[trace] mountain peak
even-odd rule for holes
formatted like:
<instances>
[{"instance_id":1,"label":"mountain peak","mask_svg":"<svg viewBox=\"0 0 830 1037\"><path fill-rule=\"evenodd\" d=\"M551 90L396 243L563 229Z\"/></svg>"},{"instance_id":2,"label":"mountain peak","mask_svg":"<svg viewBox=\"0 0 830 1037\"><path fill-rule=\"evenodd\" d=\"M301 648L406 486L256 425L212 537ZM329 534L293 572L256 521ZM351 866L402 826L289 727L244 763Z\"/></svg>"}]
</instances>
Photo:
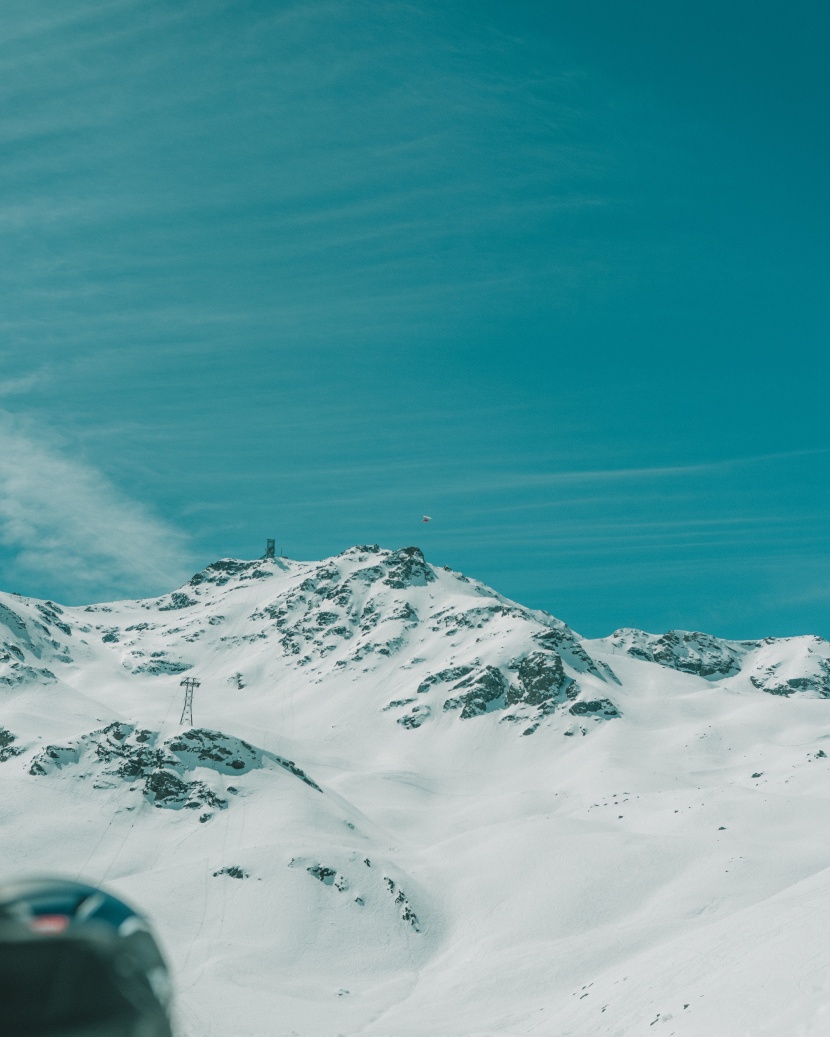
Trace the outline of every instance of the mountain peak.
<instances>
[{"instance_id":1,"label":"mountain peak","mask_svg":"<svg viewBox=\"0 0 830 1037\"><path fill-rule=\"evenodd\" d=\"M824 866L825 840L814 805L826 784L826 703L830 693L830 644L814 637L733 641L700 632L619 630L606 639L585 640L558 618L512 601L474 578L428 563L419 548L357 545L322 561L218 559L181 587L157 598L73 607L0 593L0 755L8 866L60 867L132 888L166 930L186 992L204 982L198 1001L182 999L186 1037L204 1032L203 1003L214 1017L226 1001L259 1020L244 1032L269 1033L277 1012L287 1031L329 1035L332 1003L340 1014L355 1004L353 1022L336 1023L343 1033L500 1032L489 1015L476 1015L478 998L504 977L506 947L523 985L508 1018L525 1033L582 1011L573 1033L617 1032L619 1019L671 1018L652 994L655 971L676 988L681 1014L691 1001L684 985L710 957L721 971L724 905L741 911L755 891L769 911L788 861L795 879ZM692 968L660 974L676 935L690 942ZM193 724L181 725L184 677L193 678ZM537 951L555 935L557 987ZM639 975L635 1009L607 1013ZM743 960L746 919L742 913L728 960ZM449 1017L443 1029L426 1020L436 994ZM526 991L557 1010L528 1016ZM322 1014L313 1026L308 1021L311 989ZM820 961L825 919L810 959ZM700 933L708 934L710 953L696 953ZM241 968L260 977L240 987ZM766 978L777 977L778 953Z\"/></svg>"}]
</instances>

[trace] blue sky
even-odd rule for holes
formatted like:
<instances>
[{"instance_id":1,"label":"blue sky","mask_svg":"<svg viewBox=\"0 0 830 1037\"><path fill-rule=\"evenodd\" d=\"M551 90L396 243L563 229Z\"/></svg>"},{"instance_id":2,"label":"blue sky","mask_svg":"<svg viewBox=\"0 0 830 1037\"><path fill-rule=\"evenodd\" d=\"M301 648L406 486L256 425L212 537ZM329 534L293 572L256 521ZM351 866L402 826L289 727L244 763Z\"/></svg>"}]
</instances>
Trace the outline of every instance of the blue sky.
<instances>
[{"instance_id":1,"label":"blue sky","mask_svg":"<svg viewBox=\"0 0 830 1037\"><path fill-rule=\"evenodd\" d=\"M0 13L0 264L0 437L0 586L71 603L161 592L220 555L256 556L270 535L288 556L317 559L356 543L419 544L432 561L461 569L595 637L620 626L703 629L733 637L830 631L828 368L828 143L830 13L820 3L674 2L281 2L248 0L6 0Z\"/></svg>"}]
</instances>

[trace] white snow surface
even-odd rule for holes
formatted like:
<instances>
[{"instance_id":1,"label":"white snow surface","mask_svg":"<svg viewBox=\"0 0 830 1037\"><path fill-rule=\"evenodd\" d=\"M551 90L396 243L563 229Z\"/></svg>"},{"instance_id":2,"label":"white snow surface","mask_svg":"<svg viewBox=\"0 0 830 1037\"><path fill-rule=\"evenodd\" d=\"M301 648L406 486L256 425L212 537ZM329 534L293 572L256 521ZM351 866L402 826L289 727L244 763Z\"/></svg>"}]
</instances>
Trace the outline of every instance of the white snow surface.
<instances>
[{"instance_id":1,"label":"white snow surface","mask_svg":"<svg viewBox=\"0 0 830 1037\"><path fill-rule=\"evenodd\" d=\"M659 636L629 629L589 642L548 614L524 608L472 579L428 564L415 548L393 552L361 546L322 562L222 560L163 598L72 608L0 593L0 879L49 872L98 883L140 907L152 920L172 966L178 1037L475 1037L530 1034L563 1037L823 1035L830 1031L830 644L814 636L738 643L682 630ZM196 677L192 725L180 725L184 677Z\"/></svg>"}]
</instances>

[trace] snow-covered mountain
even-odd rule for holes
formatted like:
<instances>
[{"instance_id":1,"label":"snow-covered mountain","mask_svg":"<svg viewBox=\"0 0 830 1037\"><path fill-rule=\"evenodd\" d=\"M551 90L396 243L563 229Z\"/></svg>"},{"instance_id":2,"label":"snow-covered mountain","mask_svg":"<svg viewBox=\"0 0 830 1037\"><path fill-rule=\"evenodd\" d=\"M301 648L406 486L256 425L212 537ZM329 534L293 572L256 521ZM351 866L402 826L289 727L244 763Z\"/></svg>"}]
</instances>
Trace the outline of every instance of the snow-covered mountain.
<instances>
[{"instance_id":1,"label":"snow-covered mountain","mask_svg":"<svg viewBox=\"0 0 830 1037\"><path fill-rule=\"evenodd\" d=\"M0 593L0 830L3 874L50 870L108 885L153 916L176 973L179 1031L185 1037L207 1034L396 1037L497 1035L772 1034L825 1033L830 1017L826 931L830 916L826 810L830 781L830 644L814 636L733 642L702 633L619 630L607 639L585 640L553 616L517 605L472 578L428 564L416 548L389 551L366 545L321 562L220 560L163 598L71 607ZM184 678L194 677L193 724L180 725Z\"/></svg>"}]
</instances>

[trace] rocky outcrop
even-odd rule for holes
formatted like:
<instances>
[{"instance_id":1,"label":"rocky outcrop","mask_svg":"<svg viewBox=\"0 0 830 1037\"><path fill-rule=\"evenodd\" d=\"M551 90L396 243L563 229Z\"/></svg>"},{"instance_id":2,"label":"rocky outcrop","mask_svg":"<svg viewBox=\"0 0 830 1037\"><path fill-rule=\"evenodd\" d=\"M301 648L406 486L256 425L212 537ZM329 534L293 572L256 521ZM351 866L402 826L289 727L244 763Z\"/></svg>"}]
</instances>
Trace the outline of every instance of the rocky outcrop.
<instances>
[{"instance_id":1,"label":"rocky outcrop","mask_svg":"<svg viewBox=\"0 0 830 1037\"><path fill-rule=\"evenodd\" d=\"M589 674L600 680L619 684L619 680L611 668L604 661L592 659L575 633L563 624L558 626L553 626L534 635L534 640L544 648L554 652L576 672Z\"/></svg>"},{"instance_id":2,"label":"rocky outcrop","mask_svg":"<svg viewBox=\"0 0 830 1037\"><path fill-rule=\"evenodd\" d=\"M125 656L123 665L134 674L143 674L149 676L161 676L178 675L191 669L193 664L172 656L166 651L151 652L147 657L142 650L133 650Z\"/></svg>"},{"instance_id":3,"label":"rocky outcrop","mask_svg":"<svg viewBox=\"0 0 830 1037\"><path fill-rule=\"evenodd\" d=\"M830 698L830 643L819 637L768 638L758 641L728 641L704 633L674 630L660 636L633 629L622 629L615 632L609 640L613 647L636 659L661 665L711 681L735 682L737 686L748 686L769 694L785 697L800 694L822 698Z\"/></svg>"},{"instance_id":4,"label":"rocky outcrop","mask_svg":"<svg viewBox=\"0 0 830 1037\"><path fill-rule=\"evenodd\" d=\"M170 595L169 599L166 604L159 606L159 611L164 612L178 610L192 607L198 604L196 600L181 592L177 592Z\"/></svg>"},{"instance_id":5,"label":"rocky outcrop","mask_svg":"<svg viewBox=\"0 0 830 1037\"><path fill-rule=\"evenodd\" d=\"M459 710L461 719L468 719L503 708L506 706L509 683L501 671L490 664L472 673L454 685L453 691L463 693L446 699L443 706L444 711Z\"/></svg>"},{"instance_id":6,"label":"rocky outcrop","mask_svg":"<svg viewBox=\"0 0 830 1037\"><path fill-rule=\"evenodd\" d=\"M0 763L6 762L11 759L23 753L24 749L18 745L13 744L17 741L17 736L13 734L5 728L0 727Z\"/></svg>"},{"instance_id":7,"label":"rocky outcrop","mask_svg":"<svg viewBox=\"0 0 830 1037\"><path fill-rule=\"evenodd\" d=\"M230 865L217 870L212 873L213 877L226 876L235 879L243 880L250 877L250 872L237 865Z\"/></svg>"},{"instance_id":8,"label":"rocky outcrop","mask_svg":"<svg viewBox=\"0 0 830 1037\"><path fill-rule=\"evenodd\" d=\"M191 578L187 585L196 588L206 584L222 587L234 580L266 579L273 576L273 569L265 566L261 560L249 561L244 561L236 559L221 559L211 564Z\"/></svg>"},{"instance_id":9,"label":"rocky outcrop","mask_svg":"<svg viewBox=\"0 0 830 1037\"><path fill-rule=\"evenodd\" d=\"M426 561L420 549L414 546L403 548L388 555L386 559L386 575L383 582L386 586L396 589L403 589L415 586L422 586L437 580L432 569Z\"/></svg>"},{"instance_id":10,"label":"rocky outcrop","mask_svg":"<svg viewBox=\"0 0 830 1037\"><path fill-rule=\"evenodd\" d=\"M228 775L240 776L257 768L282 769L317 791L323 790L293 761L258 748L243 740L217 731L192 729L160 742L158 733L131 724L115 722L106 727L82 736L65 745L49 745L36 755L29 768L29 773L36 776L45 776L69 766L81 767L84 776L93 778L93 787L103 789L116 787L119 781L130 785L133 792L140 788L146 799L156 807L170 809L199 809L203 811L202 820L209 820L210 810L227 808L226 794L236 794L236 787L225 785L220 779ZM209 780L194 773L204 769L213 772L216 778Z\"/></svg>"},{"instance_id":11,"label":"rocky outcrop","mask_svg":"<svg viewBox=\"0 0 830 1037\"><path fill-rule=\"evenodd\" d=\"M421 932L421 925L420 921L403 889L398 886L394 879L388 876L384 876L383 881L386 888L389 894L393 899L396 906L399 910L401 920L416 932Z\"/></svg>"},{"instance_id":12,"label":"rocky outcrop","mask_svg":"<svg viewBox=\"0 0 830 1037\"><path fill-rule=\"evenodd\" d=\"M53 683L56 679L54 672L42 664L69 663L73 661L69 645L62 642L61 638L72 638L73 628L63 620L63 609L51 602L31 602L21 598L20 609L0 601L0 685L12 687L30 683Z\"/></svg>"},{"instance_id":13,"label":"rocky outcrop","mask_svg":"<svg viewBox=\"0 0 830 1037\"><path fill-rule=\"evenodd\" d=\"M417 694L424 694L437 684L454 682L466 676L472 672L473 667L468 665L461 665L446 668L434 674L428 676L422 680L417 689Z\"/></svg>"},{"instance_id":14,"label":"rocky outcrop","mask_svg":"<svg viewBox=\"0 0 830 1037\"><path fill-rule=\"evenodd\" d=\"M747 668L752 686L769 694L786 697L798 694L816 698L830 698L830 644L820 637L799 637L784 639L768 639L760 643L748 660Z\"/></svg>"},{"instance_id":15,"label":"rocky outcrop","mask_svg":"<svg viewBox=\"0 0 830 1037\"><path fill-rule=\"evenodd\" d=\"M699 632L673 630L658 636L631 629L622 629L615 632L610 639L611 644L632 657L712 680L717 680L738 674L747 651L756 646L757 642L730 642Z\"/></svg>"},{"instance_id":16,"label":"rocky outcrop","mask_svg":"<svg viewBox=\"0 0 830 1037\"><path fill-rule=\"evenodd\" d=\"M550 713L567 698L574 698L579 691L579 687L575 680L566 674L561 656L552 653L534 652L520 660L517 667L518 686L510 689L507 705L522 703L538 708L543 715Z\"/></svg>"},{"instance_id":17,"label":"rocky outcrop","mask_svg":"<svg viewBox=\"0 0 830 1037\"><path fill-rule=\"evenodd\" d=\"M599 700L583 700L575 702L570 706L568 712L574 716L578 716L600 718L612 718L619 717L620 713L616 706L608 699L601 699Z\"/></svg>"}]
</instances>

